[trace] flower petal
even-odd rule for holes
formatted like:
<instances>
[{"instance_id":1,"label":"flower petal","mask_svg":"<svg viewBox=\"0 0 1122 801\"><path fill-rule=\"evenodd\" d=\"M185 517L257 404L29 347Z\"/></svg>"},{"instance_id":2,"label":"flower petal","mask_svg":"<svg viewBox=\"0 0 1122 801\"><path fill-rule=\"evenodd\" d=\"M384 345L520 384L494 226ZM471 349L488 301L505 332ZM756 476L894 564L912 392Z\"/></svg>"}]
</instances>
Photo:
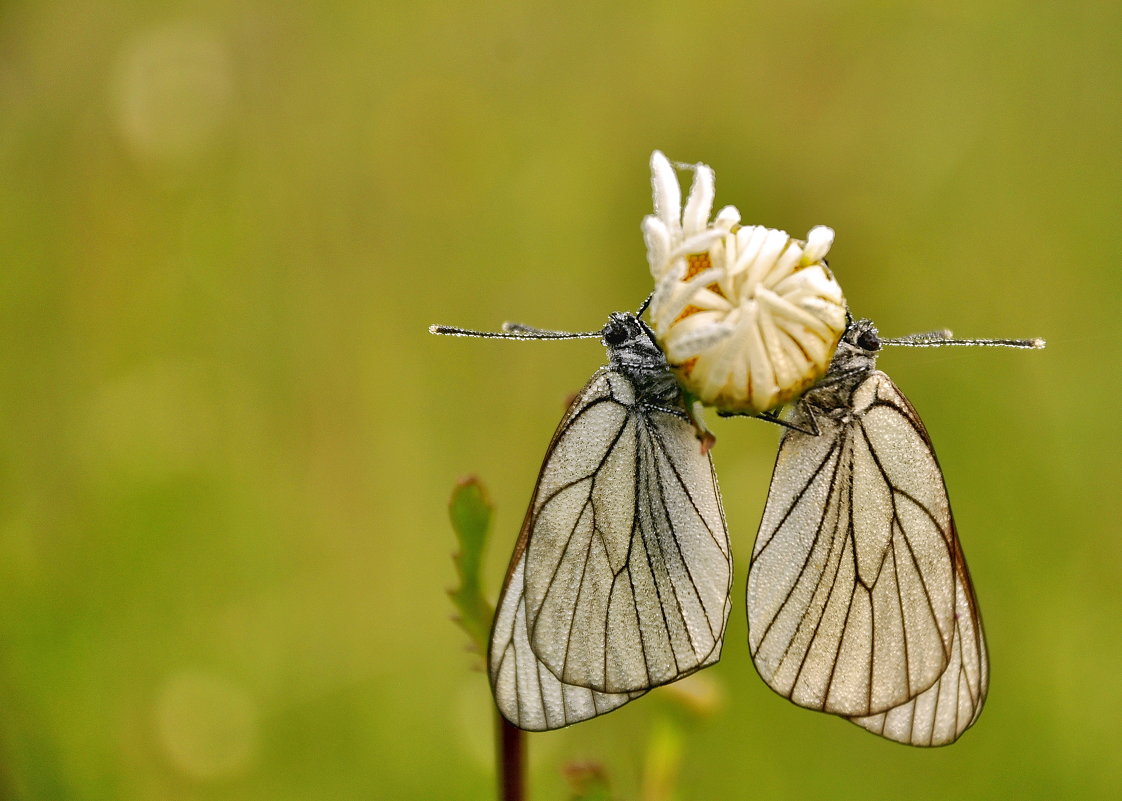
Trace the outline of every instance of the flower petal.
<instances>
[{"instance_id":1,"label":"flower petal","mask_svg":"<svg viewBox=\"0 0 1122 801\"><path fill-rule=\"evenodd\" d=\"M684 212L682 216L682 226L684 234L689 236L706 228L711 211L715 193L715 178L713 170L707 165L699 163L695 167L695 174Z\"/></svg>"},{"instance_id":2,"label":"flower petal","mask_svg":"<svg viewBox=\"0 0 1122 801\"><path fill-rule=\"evenodd\" d=\"M652 153L650 164L651 169L654 210L658 218L662 220L668 230L676 232L681 230L681 199L680 188L674 170L666 156L657 150Z\"/></svg>"}]
</instances>

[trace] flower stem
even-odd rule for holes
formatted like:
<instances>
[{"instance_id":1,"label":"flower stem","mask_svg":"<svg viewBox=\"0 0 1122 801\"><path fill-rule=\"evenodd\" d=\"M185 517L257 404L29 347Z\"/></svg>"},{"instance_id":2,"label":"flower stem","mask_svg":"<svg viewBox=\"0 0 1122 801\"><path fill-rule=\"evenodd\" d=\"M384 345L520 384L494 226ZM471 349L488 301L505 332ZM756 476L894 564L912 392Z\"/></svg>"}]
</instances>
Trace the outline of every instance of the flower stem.
<instances>
[{"instance_id":1,"label":"flower stem","mask_svg":"<svg viewBox=\"0 0 1122 801\"><path fill-rule=\"evenodd\" d=\"M526 746L524 732L511 724L496 710L495 714L496 726L496 754L499 801L525 801L524 767Z\"/></svg>"}]
</instances>

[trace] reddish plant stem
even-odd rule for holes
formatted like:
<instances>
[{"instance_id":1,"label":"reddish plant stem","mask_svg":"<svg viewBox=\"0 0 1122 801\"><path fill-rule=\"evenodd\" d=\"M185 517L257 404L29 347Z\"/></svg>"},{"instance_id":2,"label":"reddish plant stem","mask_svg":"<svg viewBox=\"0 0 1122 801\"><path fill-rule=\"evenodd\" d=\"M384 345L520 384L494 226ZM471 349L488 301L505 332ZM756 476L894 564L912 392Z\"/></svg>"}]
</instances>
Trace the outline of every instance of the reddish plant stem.
<instances>
[{"instance_id":1,"label":"reddish plant stem","mask_svg":"<svg viewBox=\"0 0 1122 801\"><path fill-rule=\"evenodd\" d=\"M525 759L525 735L523 731L509 723L503 716L496 711L496 754L499 797L500 801L525 801L524 767Z\"/></svg>"}]
</instances>

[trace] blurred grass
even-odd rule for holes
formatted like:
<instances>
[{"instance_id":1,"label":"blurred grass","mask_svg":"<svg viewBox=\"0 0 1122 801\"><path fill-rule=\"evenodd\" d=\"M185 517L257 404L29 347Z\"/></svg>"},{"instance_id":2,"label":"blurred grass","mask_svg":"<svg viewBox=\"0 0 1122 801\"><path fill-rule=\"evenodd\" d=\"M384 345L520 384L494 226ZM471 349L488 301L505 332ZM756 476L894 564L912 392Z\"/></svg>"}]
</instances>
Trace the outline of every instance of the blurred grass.
<instances>
[{"instance_id":1,"label":"blurred grass","mask_svg":"<svg viewBox=\"0 0 1122 801\"><path fill-rule=\"evenodd\" d=\"M919 753L882 743L841 722L799 711L766 690L749 665L742 612L732 614L724 661L710 671L729 691L725 711L690 732L679 786L682 799L742 796L1108 798L1122 780L1118 760L1122 599L1118 493L1119 249L1121 8L1103 3L952 2L943 4L654 2L590 6L474 2L109 4L84 1L0 5L0 796L27 799L488 797L490 699L449 617L452 539L443 502L456 477L484 475L497 508L486 586L496 587L562 401L601 363L596 344L456 342L427 335L433 321L491 328L507 318L550 327L595 328L610 310L634 308L649 289L638 223L650 204L646 162L652 149L716 167L718 202L798 235L820 222L838 231L830 261L854 308L892 334L949 326L964 335L1047 336L1046 352L892 352L881 361L921 410L939 450L986 619L994 669L990 699L979 725L952 749ZM629 734L650 724L658 693L601 720L532 740L535 797L563 798L562 762L594 758L611 765L613 790L634 798L643 743ZM778 433L748 421L719 422L717 456L738 563L738 600Z\"/></svg>"}]
</instances>

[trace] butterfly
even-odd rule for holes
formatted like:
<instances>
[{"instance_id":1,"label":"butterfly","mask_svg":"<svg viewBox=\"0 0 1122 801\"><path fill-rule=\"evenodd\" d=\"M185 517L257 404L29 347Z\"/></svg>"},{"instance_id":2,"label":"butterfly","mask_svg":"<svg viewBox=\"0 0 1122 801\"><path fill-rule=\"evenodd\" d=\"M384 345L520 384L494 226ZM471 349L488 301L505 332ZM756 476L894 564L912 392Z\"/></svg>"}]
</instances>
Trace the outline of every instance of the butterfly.
<instances>
[{"instance_id":1,"label":"butterfly","mask_svg":"<svg viewBox=\"0 0 1122 801\"><path fill-rule=\"evenodd\" d=\"M836 714L890 740L929 747L951 743L978 719L988 690L989 668L981 616L952 515L944 481L928 432L911 403L875 364L882 345L990 345L1044 347L1040 340L954 340L942 332L882 341L870 320L849 323L825 378L802 397L781 442L749 570L747 597L750 654L760 675L773 690L801 706Z\"/></svg>"},{"instance_id":2,"label":"butterfly","mask_svg":"<svg viewBox=\"0 0 1122 801\"><path fill-rule=\"evenodd\" d=\"M600 333L570 334L510 325L496 337L542 339L600 336L608 351L608 365L598 370L571 402L548 447L496 611L487 661L497 707L512 724L530 731L555 729L611 711L655 687L678 679L718 661L729 611L732 568L725 515L711 458L701 444L677 382L650 328L633 313L613 313Z\"/></svg>"}]
</instances>

